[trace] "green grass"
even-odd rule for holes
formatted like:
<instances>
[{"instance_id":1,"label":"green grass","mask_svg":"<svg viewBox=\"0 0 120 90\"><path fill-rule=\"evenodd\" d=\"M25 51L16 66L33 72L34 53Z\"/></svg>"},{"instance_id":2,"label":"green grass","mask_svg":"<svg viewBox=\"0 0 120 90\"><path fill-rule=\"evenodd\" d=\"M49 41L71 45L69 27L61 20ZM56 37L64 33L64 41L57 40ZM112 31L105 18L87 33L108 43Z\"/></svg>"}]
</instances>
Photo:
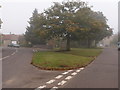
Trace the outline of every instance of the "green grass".
<instances>
[{"instance_id":1,"label":"green grass","mask_svg":"<svg viewBox=\"0 0 120 90\"><path fill-rule=\"evenodd\" d=\"M102 51L102 49L94 49L82 48L83 49L79 48L72 48L71 51L67 52L64 53L66 53L74 55L76 55L88 57L90 56L91 57L98 56Z\"/></svg>"},{"instance_id":2,"label":"green grass","mask_svg":"<svg viewBox=\"0 0 120 90\"><path fill-rule=\"evenodd\" d=\"M49 68L58 69L64 68L68 69L72 67L73 68L75 68L85 66L91 62L94 58L92 57L87 57L90 56L95 56L99 55L102 50L100 49L74 49L76 48L72 49L71 51L67 52L51 52L53 51L49 52L51 51L41 52L36 52L33 57L32 64L38 67L46 68L51 69Z\"/></svg>"}]
</instances>

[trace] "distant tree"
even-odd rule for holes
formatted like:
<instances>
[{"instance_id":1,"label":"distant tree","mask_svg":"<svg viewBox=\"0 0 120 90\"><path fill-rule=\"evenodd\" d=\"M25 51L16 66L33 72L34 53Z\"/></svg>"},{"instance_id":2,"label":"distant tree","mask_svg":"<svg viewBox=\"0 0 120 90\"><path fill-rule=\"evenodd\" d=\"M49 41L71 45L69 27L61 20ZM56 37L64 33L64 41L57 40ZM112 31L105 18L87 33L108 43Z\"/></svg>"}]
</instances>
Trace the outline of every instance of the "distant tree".
<instances>
[{"instance_id":1,"label":"distant tree","mask_svg":"<svg viewBox=\"0 0 120 90\"><path fill-rule=\"evenodd\" d=\"M104 38L107 37L111 36L113 33L112 29L107 25L107 21L106 17L101 13L103 12L94 12L93 15L94 19L93 22L94 22L92 26L91 25L91 30L93 30L89 32L90 36L89 38L91 41L91 42L95 41L95 47L96 45L96 44Z\"/></svg>"},{"instance_id":2,"label":"distant tree","mask_svg":"<svg viewBox=\"0 0 120 90\"><path fill-rule=\"evenodd\" d=\"M1 27L2 22L3 23L0 17L0 29Z\"/></svg>"},{"instance_id":3,"label":"distant tree","mask_svg":"<svg viewBox=\"0 0 120 90\"><path fill-rule=\"evenodd\" d=\"M2 22L3 23L0 17L0 29L1 27ZM1 9L1 5L0 7Z\"/></svg>"},{"instance_id":4,"label":"distant tree","mask_svg":"<svg viewBox=\"0 0 120 90\"><path fill-rule=\"evenodd\" d=\"M25 33L25 37L26 41L31 43L32 45L41 44L45 44L46 43L43 37L42 38L42 34L41 36L39 32L38 34L38 29L39 31L41 29L41 25L43 25L42 21L43 22L44 22L42 13L41 15L39 14L38 13L37 9L35 9L33 13L32 17L31 17L29 22L30 26L27 26L26 30L27 28L27 31Z\"/></svg>"},{"instance_id":5,"label":"distant tree","mask_svg":"<svg viewBox=\"0 0 120 90\"><path fill-rule=\"evenodd\" d=\"M113 38L110 43L112 46L117 46L118 44L118 34L114 34L113 37Z\"/></svg>"},{"instance_id":6,"label":"distant tree","mask_svg":"<svg viewBox=\"0 0 120 90\"><path fill-rule=\"evenodd\" d=\"M20 35L18 39L18 44L19 42L20 46L26 46L27 43L25 39L24 34Z\"/></svg>"}]
</instances>

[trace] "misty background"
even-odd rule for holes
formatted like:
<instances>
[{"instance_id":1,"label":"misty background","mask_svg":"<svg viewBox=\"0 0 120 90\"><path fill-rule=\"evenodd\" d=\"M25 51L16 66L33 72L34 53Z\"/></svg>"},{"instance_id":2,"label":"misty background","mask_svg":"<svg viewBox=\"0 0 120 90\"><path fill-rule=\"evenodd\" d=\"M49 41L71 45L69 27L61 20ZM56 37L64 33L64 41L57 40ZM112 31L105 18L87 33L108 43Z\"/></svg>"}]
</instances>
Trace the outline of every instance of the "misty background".
<instances>
[{"instance_id":1,"label":"misty background","mask_svg":"<svg viewBox=\"0 0 120 90\"><path fill-rule=\"evenodd\" d=\"M46 9L49 8L53 3L54 2L61 2L64 0L48 0L40 1L32 0L28 1L26 0L25 2L21 0L21 1L18 0L18 2L14 0L6 0L2 1L0 5L3 7L0 10L1 14L0 12L0 17L2 17L3 25L2 23L2 28L1 32L4 34L9 34L11 32L13 34L24 34L26 30L26 28L29 24L28 23L29 19L32 15L33 11L35 8L38 9L39 13L43 12L45 8ZM102 0L81 0L87 2L89 6L93 6L92 10L99 11L103 12L104 16L108 19L108 22L107 22L110 27L114 29L114 34L118 32L118 1L116 0L106 0L108 1Z\"/></svg>"}]
</instances>

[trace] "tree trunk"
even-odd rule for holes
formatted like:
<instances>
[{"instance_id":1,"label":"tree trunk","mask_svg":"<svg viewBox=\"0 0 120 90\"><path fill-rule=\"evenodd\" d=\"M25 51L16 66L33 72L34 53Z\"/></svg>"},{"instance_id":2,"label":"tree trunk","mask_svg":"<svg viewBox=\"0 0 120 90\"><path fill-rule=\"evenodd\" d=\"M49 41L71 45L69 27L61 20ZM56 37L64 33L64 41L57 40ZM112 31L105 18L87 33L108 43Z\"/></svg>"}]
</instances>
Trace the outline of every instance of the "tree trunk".
<instances>
[{"instance_id":1,"label":"tree trunk","mask_svg":"<svg viewBox=\"0 0 120 90\"><path fill-rule=\"evenodd\" d=\"M66 49L66 51L70 51L70 34L68 34L67 37Z\"/></svg>"},{"instance_id":2,"label":"tree trunk","mask_svg":"<svg viewBox=\"0 0 120 90\"><path fill-rule=\"evenodd\" d=\"M95 47L97 47L97 41L95 39Z\"/></svg>"},{"instance_id":3,"label":"tree trunk","mask_svg":"<svg viewBox=\"0 0 120 90\"><path fill-rule=\"evenodd\" d=\"M91 46L90 40L88 38L87 43L87 47L90 48Z\"/></svg>"}]
</instances>

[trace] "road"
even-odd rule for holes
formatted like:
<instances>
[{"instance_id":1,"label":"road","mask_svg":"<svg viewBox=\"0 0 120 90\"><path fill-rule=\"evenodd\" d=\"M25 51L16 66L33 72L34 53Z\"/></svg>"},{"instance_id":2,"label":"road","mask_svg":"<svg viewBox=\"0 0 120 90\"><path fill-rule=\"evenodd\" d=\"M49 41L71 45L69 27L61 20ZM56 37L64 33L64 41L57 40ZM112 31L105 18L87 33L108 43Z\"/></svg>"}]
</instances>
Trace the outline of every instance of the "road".
<instances>
[{"instance_id":1,"label":"road","mask_svg":"<svg viewBox=\"0 0 120 90\"><path fill-rule=\"evenodd\" d=\"M5 47L7 48L2 48L1 52L2 50L2 57L4 57L8 56L13 53L14 53L16 49L14 48L9 48Z\"/></svg>"},{"instance_id":2,"label":"road","mask_svg":"<svg viewBox=\"0 0 120 90\"><path fill-rule=\"evenodd\" d=\"M68 75L71 75L71 73L75 72L75 70L72 71L67 74L65 74L64 71L47 71L47 70L40 70L30 64L32 59L32 56L33 56L33 50L29 48L19 48L19 49L15 49L15 48L6 48L6 49L3 49L3 58L7 56L10 56L2 60L2 75L3 75L3 88L36 88L40 86L44 86L46 82L50 80L53 80L53 78L55 78L56 76L58 76L58 75L63 75L62 78L56 80L54 79L55 81L54 83L52 83L53 85L50 84L48 85L48 88L54 87L53 86L58 86L59 88L117 88L118 87L118 52L117 49L114 48L105 48L103 52L101 55L97 57L97 59L93 61L91 64L89 64L87 67L85 67L85 69L76 74L78 74L72 77L73 78L67 81L68 82L60 86L58 85L59 82L63 81ZM65 75L63 75L63 72Z\"/></svg>"},{"instance_id":3,"label":"road","mask_svg":"<svg viewBox=\"0 0 120 90\"><path fill-rule=\"evenodd\" d=\"M118 53L117 49L113 48L108 48L104 49L103 53L99 56L98 57L94 62L87 66L84 70L79 73L72 79L66 84L63 86L61 87L64 88L118 88ZM119 53L120 55L120 52Z\"/></svg>"},{"instance_id":4,"label":"road","mask_svg":"<svg viewBox=\"0 0 120 90\"><path fill-rule=\"evenodd\" d=\"M14 55L10 55L13 54L16 50L16 49L13 48L3 48L3 58L7 56L9 56L9 57L2 60L2 87L5 88L35 88L43 84L50 79L54 77L60 73L62 72L56 71L48 71L40 70L30 64L32 59L33 52L32 49L26 48L21 48L17 49L18 50L17 51Z\"/></svg>"}]
</instances>

